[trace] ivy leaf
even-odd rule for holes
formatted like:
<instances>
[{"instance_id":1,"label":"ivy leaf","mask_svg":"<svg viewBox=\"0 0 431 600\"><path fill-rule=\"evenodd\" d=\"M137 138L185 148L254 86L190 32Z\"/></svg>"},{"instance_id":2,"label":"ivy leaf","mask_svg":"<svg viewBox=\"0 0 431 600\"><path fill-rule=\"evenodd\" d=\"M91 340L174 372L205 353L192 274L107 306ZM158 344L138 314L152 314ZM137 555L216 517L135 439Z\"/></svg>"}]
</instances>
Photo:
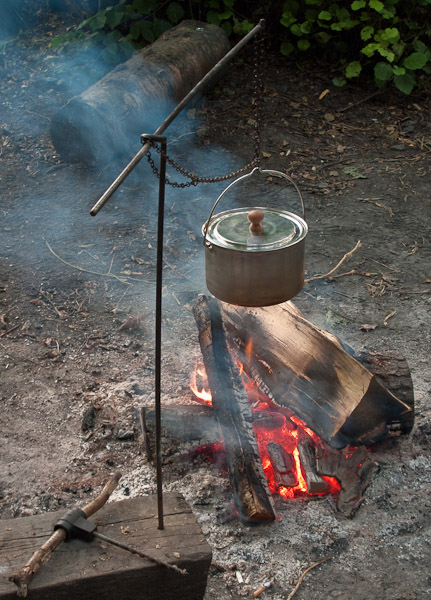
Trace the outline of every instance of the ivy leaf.
<instances>
[{"instance_id":1,"label":"ivy leaf","mask_svg":"<svg viewBox=\"0 0 431 600\"><path fill-rule=\"evenodd\" d=\"M372 37L374 33L374 27L372 26L366 26L362 28L361 33L361 39L364 41L366 41Z\"/></svg>"},{"instance_id":2,"label":"ivy leaf","mask_svg":"<svg viewBox=\"0 0 431 600\"><path fill-rule=\"evenodd\" d=\"M406 57L403 63L404 67L408 69L413 70L422 69L428 61L428 57L424 53L420 52L415 52Z\"/></svg>"},{"instance_id":3,"label":"ivy leaf","mask_svg":"<svg viewBox=\"0 0 431 600\"><path fill-rule=\"evenodd\" d=\"M366 5L366 4L365 0L355 0L351 5L351 9L355 11L365 7Z\"/></svg>"},{"instance_id":4,"label":"ivy leaf","mask_svg":"<svg viewBox=\"0 0 431 600\"><path fill-rule=\"evenodd\" d=\"M394 76L394 83L397 89L406 94L410 94L413 89L415 84L415 80L413 76L407 73L406 74Z\"/></svg>"},{"instance_id":5,"label":"ivy leaf","mask_svg":"<svg viewBox=\"0 0 431 600\"><path fill-rule=\"evenodd\" d=\"M384 3L379 0L369 0L369 7L375 10L380 13L382 12L384 8Z\"/></svg>"},{"instance_id":6,"label":"ivy leaf","mask_svg":"<svg viewBox=\"0 0 431 600\"><path fill-rule=\"evenodd\" d=\"M392 78L393 74L393 70L391 65L386 62L379 62L374 66L374 71L375 79L383 82L387 82Z\"/></svg>"},{"instance_id":7,"label":"ivy leaf","mask_svg":"<svg viewBox=\"0 0 431 600\"><path fill-rule=\"evenodd\" d=\"M298 49L302 51L305 51L309 49L310 45L309 41L305 39L300 39L299 41L298 39L297 45Z\"/></svg>"},{"instance_id":8,"label":"ivy leaf","mask_svg":"<svg viewBox=\"0 0 431 600\"><path fill-rule=\"evenodd\" d=\"M332 19L332 16L330 12L326 11L321 11L318 16L318 19L326 21L328 21Z\"/></svg>"},{"instance_id":9,"label":"ivy leaf","mask_svg":"<svg viewBox=\"0 0 431 600\"><path fill-rule=\"evenodd\" d=\"M348 78L353 78L359 76L360 73L362 69L362 67L359 61L351 61L346 67L345 72L345 76Z\"/></svg>"}]
</instances>

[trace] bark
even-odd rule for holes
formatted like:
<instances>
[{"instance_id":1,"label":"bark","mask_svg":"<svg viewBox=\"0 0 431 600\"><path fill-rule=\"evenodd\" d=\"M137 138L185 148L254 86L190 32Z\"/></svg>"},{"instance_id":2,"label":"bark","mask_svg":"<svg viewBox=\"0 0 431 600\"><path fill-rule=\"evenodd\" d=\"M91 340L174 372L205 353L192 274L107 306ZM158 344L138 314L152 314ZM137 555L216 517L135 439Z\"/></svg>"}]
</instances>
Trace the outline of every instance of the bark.
<instances>
[{"instance_id":1,"label":"bark","mask_svg":"<svg viewBox=\"0 0 431 600\"><path fill-rule=\"evenodd\" d=\"M52 117L50 129L53 144L63 160L71 162L98 163L105 164L115 156L131 152L132 148L138 149L141 133L153 133L177 104L229 50L229 43L223 30L216 26L196 21L184 21L177 26L167 31L151 45L136 53L126 62L118 66L87 90L72 99Z\"/></svg>"}]
</instances>

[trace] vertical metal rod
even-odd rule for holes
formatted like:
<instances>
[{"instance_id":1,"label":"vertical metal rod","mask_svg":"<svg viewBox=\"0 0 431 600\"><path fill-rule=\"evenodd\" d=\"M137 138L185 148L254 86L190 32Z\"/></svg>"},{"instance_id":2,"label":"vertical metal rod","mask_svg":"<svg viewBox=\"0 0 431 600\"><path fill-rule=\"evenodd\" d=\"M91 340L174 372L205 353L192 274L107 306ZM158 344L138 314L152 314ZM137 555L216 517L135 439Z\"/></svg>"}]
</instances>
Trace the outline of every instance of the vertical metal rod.
<instances>
[{"instance_id":1,"label":"vertical metal rod","mask_svg":"<svg viewBox=\"0 0 431 600\"><path fill-rule=\"evenodd\" d=\"M141 136L142 142L151 140L160 142L161 146L160 176L159 183L158 214L157 237L156 287L155 341L155 409L156 431L156 467L157 489L158 519L158 530L164 530L163 503L162 478L161 426L161 352L162 330L162 294L163 272L163 246L164 224L165 189L167 144L165 136L147 135L145 134Z\"/></svg>"}]
</instances>

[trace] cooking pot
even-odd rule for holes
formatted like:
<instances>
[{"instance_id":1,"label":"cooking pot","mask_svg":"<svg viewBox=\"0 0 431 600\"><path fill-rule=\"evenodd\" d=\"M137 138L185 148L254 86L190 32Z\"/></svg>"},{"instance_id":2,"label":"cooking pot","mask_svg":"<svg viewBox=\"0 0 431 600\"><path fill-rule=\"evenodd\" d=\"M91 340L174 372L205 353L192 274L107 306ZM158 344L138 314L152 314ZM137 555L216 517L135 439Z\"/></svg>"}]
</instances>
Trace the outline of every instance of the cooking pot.
<instances>
[{"instance_id":1,"label":"cooking pot","mask_svg":"<svg viewBox=\"0 0 431 600\"><path fill-rule=\"evenodd\" d=\"M214 205L202 229L205 249L206 283L209 290L218 299L232 304L257 307L278 304L294 297L302 288L304 280L304 246L308 228L305 218L305 209L303 197L295 182L283 172L271 170L263 170L256 167L251 172L236 179L221 193ZM214 214L215 209L223 197L232 187L248 178L258 174L279 177L293 185L298 193L302 204L303 217L284 210L259 207L237 208Z\"/></svg>"}]
</instances>

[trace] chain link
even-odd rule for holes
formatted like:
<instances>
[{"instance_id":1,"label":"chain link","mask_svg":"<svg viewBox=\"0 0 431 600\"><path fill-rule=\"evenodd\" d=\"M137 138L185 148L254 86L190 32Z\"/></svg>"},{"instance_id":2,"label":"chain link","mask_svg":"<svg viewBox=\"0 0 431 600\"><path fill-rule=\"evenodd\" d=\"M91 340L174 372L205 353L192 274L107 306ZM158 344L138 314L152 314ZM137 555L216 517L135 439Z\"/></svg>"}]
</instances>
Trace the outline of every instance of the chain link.
<instances>
[{"instance_id":1,"label":"chain link","mask_svg":"<svg viewBox=\"0 0 431 600\"><path fill-rule=\"evenodd\" d=\"M254 84L252 103L254 110L254 158L247 164L241 168L224 176L212 177L201 177L188 171L182 167L174 160L161 150L155 141L149 141L149 144L178 172L190 181L180 183L171 181L165 177L165 184L177 188L185 188L198 185L198 183L213 183L225 181L238 176L256 167L260 167L261 150L260 146L261 140L261 123L262 113L263 83L263 73L264 39L261 33L254 38L254 55L253 74ZM147 151L146 157L154 174L160 179L160 173L151 155L151 151Z\"/></svg>"}]
</instances>

